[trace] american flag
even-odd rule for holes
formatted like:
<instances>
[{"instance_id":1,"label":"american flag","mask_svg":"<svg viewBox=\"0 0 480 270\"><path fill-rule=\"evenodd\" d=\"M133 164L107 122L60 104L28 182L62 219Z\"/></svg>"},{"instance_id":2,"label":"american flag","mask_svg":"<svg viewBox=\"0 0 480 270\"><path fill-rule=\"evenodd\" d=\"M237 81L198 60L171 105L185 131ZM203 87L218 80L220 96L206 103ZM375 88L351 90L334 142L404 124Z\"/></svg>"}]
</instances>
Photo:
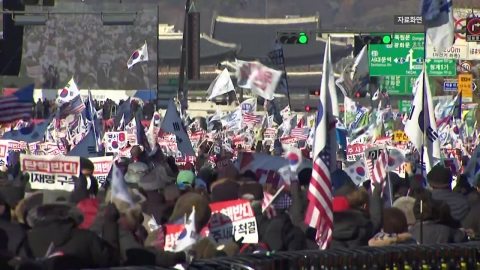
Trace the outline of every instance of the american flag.
<instances>
[{"instance_id":1,"label":"american flag","mask_svg":"<svg viewBox=\"0 0 480 270\"><path fill-rule=\"evenodd\" d=\"M246 126L250 126L255 125L259 123L261 123L262 117L263 116L259 116L252 114L248 113L244 113L242 114L243 118L243 125Z\"/></svg>"},{"instance_id":2,"label":"american flag","mask_svg":"<svg viewBox=\"0 0 480 270\"><path fill-rule=\"evenodd\" d=\"M274 197L274 196L266 192L264 192L264 198L262 202L262 209L265 215L269 218L276 216L276 213L274 208L272 204L271 204Z\"/></svg>"},{"instance_id":3,"label":"american flag","mask_svg":"<svg viewBox=\"0 0 480 270\"><path fill-rule=\"evenodd\" d=\"M296 127L291 130L290 135L299 141L303 141L307 140L309 135L310 129L308 128L300 128Z\"/></svg>"},{"instance_id":4,"label":"american flag","mask_svg":"<svg viewBox=\"0 0 480 270\"><path fill-rule=\"evenodd\" d=\"M311 178L307 197L309 202L306 213L304 222L311 227L317 230L316 241L319 245L320 249L326 249L332 238L333 219L332 194L332 188L330 172L336 169L336 149L338 149L336 137L336 119L333 113L338 113L338 104L332 100L336 100L336 93L335 88L330 79L330 75L334 71L331 63L330 42L330 37L327 42L324 58L323 70L319 104L318 108L315 131L315 137L313 147L313 165Z\"/></svg>"},{"instance_id":5,"label":"american flag","mask_svg":"<svg viewBox=\"0 0 480 270\"><path fill-rule=\"evenodd\" d=\"M19 120L26 118L30 118L32 114L32 109L34 105L33 93L34 89L34 84L28 86L17 91L9 96L4 97L0 98L0 124L10 123Z\"/></svg>"},{"instance_id":6,"label":"american flag","mask_svg":"<svg viewBox=\"0 0 480 270\"><path fill-rule=\"evenodd\" d=\"M373 168L371 177L372 181L372 183L380 183L385 186L385 182L384 180L387 175L387 173L386 168L388 163L388 159L386 151L384 150L385 151L381 151L381 153L377 160L375 162Z\"/></svg>"},{"instance_id":7,"label":"american flag","mask_svg":"<svg viewBox=\"0 0 480 270\"><path fill-rule=\"evenodd\" d=\"M79 94L78 96L72 99L71 101L64 104L62 106L60 109L61 115L67 116L70 115L75 115L80 113L86 108L85 104L82 100L81 96Z\"/></svg>"}]
</instances>

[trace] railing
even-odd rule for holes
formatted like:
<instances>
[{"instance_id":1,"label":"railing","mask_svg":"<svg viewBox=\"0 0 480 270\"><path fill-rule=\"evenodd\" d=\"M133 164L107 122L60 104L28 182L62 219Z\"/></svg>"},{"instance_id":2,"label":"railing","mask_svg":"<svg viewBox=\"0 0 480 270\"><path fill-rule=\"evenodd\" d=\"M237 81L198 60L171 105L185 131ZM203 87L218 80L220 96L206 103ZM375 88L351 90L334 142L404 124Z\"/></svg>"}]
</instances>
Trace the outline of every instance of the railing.
<instances>
[{"instance_id":1,"label":"railing","mask_svg":"<svg viewBox=\"0 0 480 270\"><path fill-rule=\"evenodd\" d=\"M463 244L423 245L400 245L384 247L365 247L353 249L340 249L321 251L311 250L295 252L281 252L264 255L248 255L228 258L222 257L209 260L199 260L189 265L188 269L216 270L249 269L273 270L306 269L338 270L342 269L355 270L365 269L372 270L380 269L411 270L424 269L437 270L449 270L457 269L461 270L480 269L480 242L470 242ZM118 267L111 270L161 269L170 269L157 267Z\"/></svg>"}]
</instances>

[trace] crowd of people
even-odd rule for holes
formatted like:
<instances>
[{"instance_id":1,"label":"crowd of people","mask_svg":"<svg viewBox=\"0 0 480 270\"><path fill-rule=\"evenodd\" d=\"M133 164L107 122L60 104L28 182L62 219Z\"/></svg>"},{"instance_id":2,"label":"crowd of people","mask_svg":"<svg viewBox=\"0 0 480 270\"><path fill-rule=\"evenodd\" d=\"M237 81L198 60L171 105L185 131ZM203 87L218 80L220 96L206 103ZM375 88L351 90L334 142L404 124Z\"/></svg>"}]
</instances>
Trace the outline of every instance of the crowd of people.
<instances>
[{"instance_id":1,"label":"crowd of people","mask_svg":"<svg viewBox=\"0 0 480 270\"><path fill-rule=\"evenodd\" d=\"M151 265L166 267L189 263L193 260L269 251L284 251L317 250L316 230L303 223L308 202L306 195L313 170L305 167L283 182L287 185L274 202L275 216L267 216L262 210L262 204L265 194L275 194L277 189L260 185L256 174L248 170L240 174L233 164L215 170L206 163L211 144L201 144L195 164L187 163L181 170L175 163L175 159L164 154L160 149L148 156L141 146L135 146L130 150L131 158L122 158L115 163L122 173L134 202L134 207L112 195L110 184L100 185L92 174L95 166L87 159L81 158L81 176L74 179L75 187L72 192L60 191L37 191L29 189L28 174L21 173L19 163L1 172L0 199L0 241L2 269L17 269L22 266L31 269L77 269L107 267L122 265ZM354 248L364 246L378 247L399 244L421 244L456 243L464 242L480 232L480 221L477 216L480 206L480 189L471 188L466 177L459 174L455 188L451 189L452 177L450 170L442 166L436 166L427 175L426 179L414 173L414 167L409 163L404 163L405 174L402 178L390 171L390 192L382 188L381 184L372 184L368 181L357 187L345 171L338 169L332 173L333 201L333 233L329 248ZM195 209L195 228L198 233L207 225L212 214L209 203L227 201L246 198L250 202L258 228L258 244L244 244L240 238L220 247L212 238L202 238L189 251L173 252L164 250L165 238L164 224L176 224ZM149 225L153 218L160 227L153 229ZM425 180L432 189L423 188Z\"/></svg>"},{"instance_id":2,"label":"crowd of people","mask_svg":"<svg viewBox=\"0 0 480 270\"><path fill-rule=\"evenodd\" d=\"M50 15L46 26L25 27L22 67L19 77L34 79L36 88L57 89L61 88L74 76L75 82L83 89L122 89L126 90L139 89L149 89L156 83L156 61L155 36L157 16L155 9L146 9L136 14L135 26L103 26L101 14L77 14L73 15L57 14L53 11ZM130 55L145 41L153 46L149 46L150 63L129 70L125 67ZM88 7L92 9L84 12L99 12L95 5L89 6L78 3L59 3L55 9L63 12L73 9L76 13L80 8L84 9ZM27 7L33 11L42 7ZM137 40L141 40L141 44L137 44ZM81 48L77 45L81 43Z\"/></svg>"},{"instance_id":3,"label":"crowd of people","mask_svg":"<svg viewBox=\"0 0 480 270\"><path fill-rule=\"evenodd\" d=\"M57 106L55 100L49 100L45 98L44 100L39 99L37 100L33 109L33 118L38 119L48 119L51 114L57 110ZM116 114L117 108L123 104L124 100L119 100L118 104L114 101L108 98L104 101L100 100L93 100L95 109L97 111L102 111L102 119L107 120L112 119ZM155 110L153 101L148 101L148 100L144 103L137 103L141 109L143 114L143 120L150 120L153 116Z\"/></svg>"}]
</instances>

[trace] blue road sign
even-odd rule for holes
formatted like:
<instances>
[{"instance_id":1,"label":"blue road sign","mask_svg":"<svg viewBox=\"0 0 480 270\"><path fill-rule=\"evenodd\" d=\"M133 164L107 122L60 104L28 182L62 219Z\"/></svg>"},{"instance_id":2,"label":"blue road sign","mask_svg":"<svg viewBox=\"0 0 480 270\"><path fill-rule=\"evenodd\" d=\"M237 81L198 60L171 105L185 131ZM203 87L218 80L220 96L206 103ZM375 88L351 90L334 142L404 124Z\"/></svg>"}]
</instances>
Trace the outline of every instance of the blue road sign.
<instances>
[{"instance_id":1,"label":"blue road sign","mask_svg":"<svg viewBox=\"0 0 480 270\"><path fill-rule=\"evenodd\" d=\"M457 80L455 81L444 81L444 91L450 91L454 92L458 91L458 82ZM475 91L477 87L476 83L474 82L472 82L472 91Z\"/></svg>"}]
</instances>

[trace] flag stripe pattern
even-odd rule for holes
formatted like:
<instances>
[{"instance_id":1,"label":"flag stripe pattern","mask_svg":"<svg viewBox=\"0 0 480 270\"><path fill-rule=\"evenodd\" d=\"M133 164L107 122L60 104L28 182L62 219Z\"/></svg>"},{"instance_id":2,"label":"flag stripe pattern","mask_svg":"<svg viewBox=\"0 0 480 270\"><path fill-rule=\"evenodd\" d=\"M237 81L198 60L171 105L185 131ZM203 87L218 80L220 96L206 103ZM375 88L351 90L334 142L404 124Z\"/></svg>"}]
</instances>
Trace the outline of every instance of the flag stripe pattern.
<instances>
[{"instance_id":1,"label":"flag stripe pattern","mask_svg":"<svg viewBox=\"0 0 480 270\"><path fill-rule=\"evenodd\" d=\"M262 122L261 121L262 116L258 116L253 114L248 113L244 113L242 114L243 118L243 124L244 126L255 125Z\"/></svg>"},{"instance_id":2,"label":"flag stripe pattern","mask_svg":"<svg viewBox=\"0 0 480 270\"><path fill-rule=\"evenodd\" d=\"M265 211L266 216L269 218L276 216L276 213L274 207L271 205L269 205L273 199L274 196L266 192L264 192L264 198L262 202L262 209L265 209L266 206L267 208Z\"/></svg>"},{"instance_id":3,"label":"flag stripe pattern","mask_svg":"<svg viewBox=\"0 0 480 270\"><path fill-rule=\"evenodd\" d=\"M327 248L332 236L333 221L332 202L332 187L330 173L330 135L330 131L335 128L335 124L330 124L324 128L319 127L320 121L317 121L317 125L315 133L321 133L322 131L327 133L325 147L319 152L318 156L314 157L312 172L308 194L309 203L305 217L305 223L311 227L317 229L317 235L316 240L322 250Z\"/></svg>"},{"instance_id":4,"label":"flag stripe pattern","mask_svg":"<svg viewBox=\"0 0 480 270\"><path fill-rule=\"evenodd\" d=\"M310 132L310 129L308 128L300 128L296 127L291 130L290 135L299 141L302 141L307 140Z\"/></svg>"},{"instance_id":5,"label":"flag stripe pattern","mask_svg":"<svg viewBox=\"0 0 480 270\"><path fill-rule=\"evenodd\" d=\"M75 115L80 113L86 108L85 104L82 100L81 96L79 95L78 95L69 102L62 106L61 109L61 114L64 115Z\"/></svg>"},{"instance_id":6,"label":"flag stripe pattern","mask_svg":"<svg viewBox=\"0 0 480 270\"><path fill-rule=\"evenodd\" d=\"M32 110L34 105L33 94L33 85L28 88L24 88L9 96L0 98L0 124L9 123L26 118L30 118L32 114Z\"/></svg>"},{"instance_id":7,"label":"flag stripe pattern","mask_svg":"<svg viewBox=\"0 0 480 270\"><path fill-rule=\"evenodd\" d=\"M387 175L387 173L386 169L388 160L387 159L387 155L386 150L382 151L379 157L376 161L373 168L373 172L371 180L375 183L380 183L385 184L384 180Z\"/></svg>"},{"instance_id":8,"label":"flag stripe pattern","mask_svg":"<svg viewBox=\"0 0 480 270\"><path fill-rule=\"evenodd\" d=\"M306 223L311 227L317 229L317 241L322 249L326 249L331 239L333 223L332 200L331 182L330 173L330 155L329 146L328 143L318 156L314 158L312 173L308 194L309 203L306 214ZM329 139L327 135L327 143Z\"/></svg>"}]
</instances>

